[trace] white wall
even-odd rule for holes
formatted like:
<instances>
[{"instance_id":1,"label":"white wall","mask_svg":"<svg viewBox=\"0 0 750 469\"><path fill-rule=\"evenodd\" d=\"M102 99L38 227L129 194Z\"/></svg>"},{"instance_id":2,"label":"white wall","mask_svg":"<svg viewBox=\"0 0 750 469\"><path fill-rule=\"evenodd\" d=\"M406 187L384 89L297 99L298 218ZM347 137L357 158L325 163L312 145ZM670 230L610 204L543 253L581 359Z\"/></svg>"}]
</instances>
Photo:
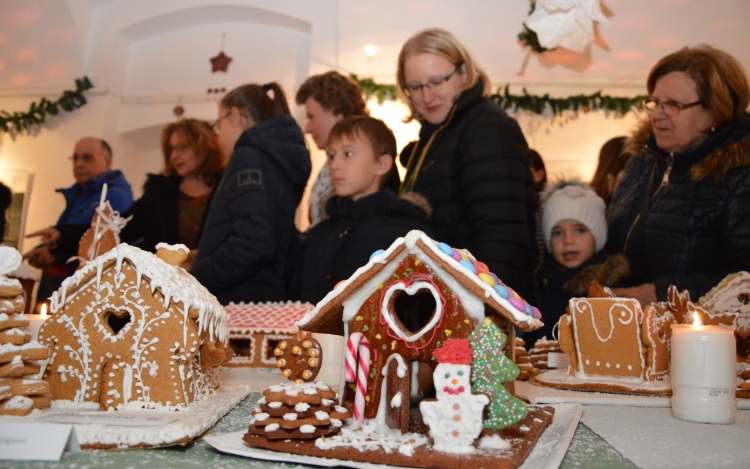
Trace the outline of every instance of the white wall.
<instances>
[{"instance_id":1,"label":"white wall","mask_svg":"<svg viewBox=\"0 0 750 469\"><path fill-rule=\"evenodd\" d=\"M2 0L0 19L0 110L23 111L42 96L55 98L79 77L87 74L98 88L86 93L89 103L79 110L54 117L31 132L12 138L5 134L0 145L0 169L24 169L36 175L26 229L33 230L54 223L63 207L62 198L51 190L73 183L68 157L77 139L89 134L106 138L115 150L115 167L123 169L138 195L146 173L161 169L158 135L165 124L177 119L172 110L178 103L186 109L185 116L215 120L217 95L205 93L207 88L231 88L246 82L280 81L292 105L295 90L306 76L336 68L393 84L397 54L403 42L416 31L433 25L447 28L466 44L489 74L495 87L509 83L514 94L526 86L531 93L564 96L601 90L611 95L634 96L643 93L647 71L658 58L683 46L706 42L729 51L750 70L750 2L743 0L604 0L604 6L612 24L598 27L597 43L583 56L562 50L530 56L515 40L528 11L527 1L465 0L408 0L375 2L364 0L226 0L220 4L205 0ZM620 119L595 111L568 121L526 114L516 115L530 144L544 156L551 172L574 170L587 179L593 173L599 146L610 137L626 133L636 121L632 114ZM402 123L406 110L402 103L389 102L381 106L370 100L371 113L393 127L400 148L417 135L418 125ZM218 53L225 33L224 52L234 58L227 73L211 73L208 59ZM325 156L309 141L316 173ZM369 60L361 49L368 44L378 45L379 53ZM292 106L294 115L303 123L303 108Z\"/></svg>"}]
</instances>

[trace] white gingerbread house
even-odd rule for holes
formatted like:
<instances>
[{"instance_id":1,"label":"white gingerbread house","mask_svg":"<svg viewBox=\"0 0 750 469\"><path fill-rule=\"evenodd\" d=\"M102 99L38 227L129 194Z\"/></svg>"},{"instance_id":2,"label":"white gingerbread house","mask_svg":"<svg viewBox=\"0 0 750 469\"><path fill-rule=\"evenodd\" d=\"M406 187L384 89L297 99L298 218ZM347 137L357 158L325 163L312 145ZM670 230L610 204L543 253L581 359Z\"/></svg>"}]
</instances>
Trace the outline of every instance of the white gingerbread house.
<instances>
[{"instance_id":1,"label":"white gingerbread house","mask_svg":"<svg viewBox=\"0 0 750 469\"><path fill-rule=\"evenodd\" d=\"M44 377L51 385L52 399L99 403L101 409L156 408L181 408L194 401L204 399L219 385L214 367L230 359L232 353L224 348L227 315L215 297L183 269L178 266L187 250L184 246L160 245L156 255L122 243L110 251L87 263L71 277L65 280L59 290L51 298L51 317L40 329L39 341L49 346L51 355Z\"/></svg>"},{"instance_id":2,"label":"white gingerbread house","mask_svg":"<svg viewBox=\"0 0 750 469\"><path fill-rule=\"evenodd\" d=\"M382 414L389 426L405 431L409 428L410 408L406 399L396 399L405 405L392 406L395 397L412 395L416 398L432 384L432 373L437 364L432 353L448 339L465 338L488 317L509 337L505 352L513 360L516 327L522 330L534 330L542 325L540 312L530 305L466 250L454 249L443 243L437 243L421 232L415 230L394 242L387 250L374 253L367 264L359 269L348 279L340 284L297 324L302 331L342 335L348 341L350 337L364 337L358 344L348 344L350 351L363 345L367 347L371 363L367 375L364 417L370 419ZM356 396L356 386L352 383L341 389L342 404L351 409ZM417 384L416 374L430 382Z\"/></svg>"}]
</instances>

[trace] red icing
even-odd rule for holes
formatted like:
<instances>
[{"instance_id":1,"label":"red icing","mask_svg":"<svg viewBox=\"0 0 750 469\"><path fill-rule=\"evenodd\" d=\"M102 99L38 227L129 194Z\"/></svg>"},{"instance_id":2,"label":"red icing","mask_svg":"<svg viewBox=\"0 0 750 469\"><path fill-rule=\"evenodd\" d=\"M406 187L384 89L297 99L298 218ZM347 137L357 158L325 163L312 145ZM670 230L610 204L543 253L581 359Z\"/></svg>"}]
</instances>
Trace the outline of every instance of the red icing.
<instances>
[{"instance_id":1,"label":"red icing","mask_svg":"<svg viewBox=\"0 0 750 469\"><path fill-rule=\"evenodd\" d=\"M464 339L447 339L444 343L442 347L434 350L433 355L439 363L447 363L461 365L470 365L472 362L472 351L468 340Z\"/></svg>"}]
</instances>

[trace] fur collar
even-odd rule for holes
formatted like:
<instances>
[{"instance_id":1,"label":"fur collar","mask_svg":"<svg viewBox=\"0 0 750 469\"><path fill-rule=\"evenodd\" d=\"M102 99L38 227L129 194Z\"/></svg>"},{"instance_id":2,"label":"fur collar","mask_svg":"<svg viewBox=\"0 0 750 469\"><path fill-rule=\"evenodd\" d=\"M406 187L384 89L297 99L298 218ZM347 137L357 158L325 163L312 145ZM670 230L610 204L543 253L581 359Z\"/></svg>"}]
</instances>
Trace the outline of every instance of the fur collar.
<instances>
[{"instance_id":1,"label":"fur collar","mask_svg":"<svg viewBox=\"0 0 750 469\"><path fill-rule=\"evenodd\" d=\"M737 124L729 124L736 128L728 132L727 138L721 142L704 158L699 162L693 165L691 169L691 177L694 182L698 182L711 175L717 183L730 171L739 167L750 165L750 133L747 129L750 116L746 114ZM645 147L652 135L652 128L650 119L639 121L633 133L626 142L624 152L631 156L643 154Z\"/></svg>"},{"instance_id":2,"label":"fur collar","mask_svg":"<svg viewBox=\"0 0 750 469\"><path fill-rule=\"evenodd\" d=\"M616 285L623 279L630 275L630 266L626 258L621 254L617 254L608 257L603 263L587 267L580 272L573 278L564 284L563 289L567 292L571 293L575 297L587 297L589 286L592 281L596 281L600 284L606 286L612 286Z\"/></svg>"}]
</instances>

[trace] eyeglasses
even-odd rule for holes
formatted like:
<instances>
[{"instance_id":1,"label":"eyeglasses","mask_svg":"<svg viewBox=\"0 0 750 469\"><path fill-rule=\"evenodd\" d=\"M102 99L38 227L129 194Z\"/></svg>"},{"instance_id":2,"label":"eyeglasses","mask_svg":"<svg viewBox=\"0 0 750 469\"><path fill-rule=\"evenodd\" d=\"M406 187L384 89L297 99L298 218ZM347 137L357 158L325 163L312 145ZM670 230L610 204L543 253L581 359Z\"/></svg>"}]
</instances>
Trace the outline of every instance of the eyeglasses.
<instances>
[{"instance_id":1,"label":"eyeglasses","mask_svg":"<svg viewBox=\"0 0 750 469\"><path fill-rule=\"evenodd\" d=\"M222 120L230 116L231 114L231 112L227 112L225 115L217 119L212 125L212 129L216 132L218 132L218 126L221 120Z\"/></svg>"},{"instance_id":2,"label":"eyeglasses","mask_svg":"<svg viewBox=\"0 0 750 469\"><path fill-rule=\"evenodd\" d=\"M91 163L95 160L95 156L91 154L87 153L86 153L82 155L77 155L69 156L68 159L73 162L75 163L79 161L81 161L86 164L90 164Z\"/></svg>"},{"instance_id":3,"label":"eyeglasses","mask_svg":"<svg viewBox=\"0 0 750 469\"><path fill-rule=\"evenodd\" d=\"M643 102L643 107L646 111L651 112L655 111L659 106L665 114L669 116L675 116L684 110L699 105L703 105L701 100L691 103L684 104L676 101L667 100L663 101L651 100L647 100Z\"/></svg>"},{"instance_id":4,"label":"eyeglasses","mask_svg":"<svg viewBox=\"0 0 750 469\"><path fill-rule=\"evenodd\" d=\"M180 145L178 146L170 147L169 149L169 153L170 155L173 151L178 153L181 154L190 149L190 146L186 145Z\"/></svg>"},{"instance_id":5,"label":"eyeglasses","mask_svg":"<svg viewBox=\"0 0 750 469\"><path fill-rule=\"evenodd\" d=\"M402 88L407 96L410 96L426 88L433 92L438 92L461 68L461 66L457 66L451 73L444 76L437 77L432 79L426 83L422 84L417 83L409 84L403 83Z\"/></svg>"}]
</instances>

